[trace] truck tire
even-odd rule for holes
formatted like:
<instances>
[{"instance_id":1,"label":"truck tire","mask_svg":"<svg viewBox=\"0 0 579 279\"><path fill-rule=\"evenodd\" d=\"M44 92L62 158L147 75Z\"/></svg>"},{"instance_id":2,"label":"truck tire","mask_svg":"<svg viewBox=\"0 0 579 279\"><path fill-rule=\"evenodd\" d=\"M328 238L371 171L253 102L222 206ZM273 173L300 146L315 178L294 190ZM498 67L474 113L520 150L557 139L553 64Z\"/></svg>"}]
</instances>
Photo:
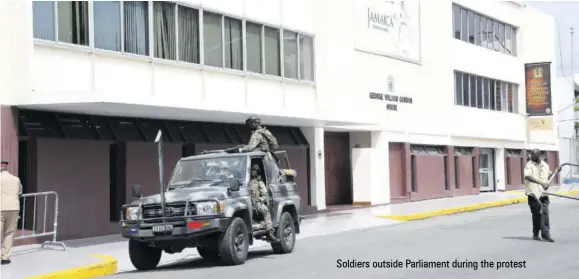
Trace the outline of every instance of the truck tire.
<instances>
[{"instance_id":1,"label":"truck tire","mask_svg":"<svg viewBox=\"0 0 579 279\"><path fill-rule=\"evenodd\" d=\"M141 242L131 239L129 241L129 253L130 259L134 267L138 270L151 270L156 268L160 261L162 253L162 249L150 247L147 243Z\"/></svg>"},{"instance_id":2,"label":"truck tire","mask_svg":"<svg viewBox=\"0 0 579 279\"><path fill-rule=\"evenodd\" d=\"M295 230L295 224L293 218L289 212L283 212L281 216L279 226L277 230L277 237L280 241L271 243L271 246L275 254L282 254L291 253L295 245L295 237L296 239Z\"/></svg>"},{"instance_id":3,"label":"truck tire","mask_svg":"<svg viewBox=\"0 0 579 279\"><path fill-rule=\"evenodd\" d=\"M214 261L219 259L219 253L217 249L217 247L197 247L197 250L200 256L207 260Z\"/></svg>"},{"instance_id":4,"label":"truck tire","mask_svg":"<svg viewBox=\"0 0 579 279\"><path fill-rule=\"evenodd\" d=\"M228 228L221 236L219 243L219 254L222 261L228 265L239 265L244 263L247 257L249 246L249 236L248 229L243 219L235 217L231 222Z\"/></svg>"}]
</instances>

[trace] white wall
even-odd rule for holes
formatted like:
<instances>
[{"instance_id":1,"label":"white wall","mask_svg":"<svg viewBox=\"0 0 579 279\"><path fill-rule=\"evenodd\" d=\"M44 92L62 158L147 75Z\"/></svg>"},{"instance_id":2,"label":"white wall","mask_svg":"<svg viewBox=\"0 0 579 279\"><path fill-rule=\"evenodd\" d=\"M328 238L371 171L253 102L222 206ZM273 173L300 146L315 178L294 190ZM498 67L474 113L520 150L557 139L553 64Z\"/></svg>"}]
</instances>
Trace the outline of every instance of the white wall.
<instances>
[{"instance_id":1,"label":"white wall","mask_svg":"<svg viewBox=\"0 0 579 279\"><path fill-rule=\"evenodd\" d=\"M0 68L0 104L9 105L13 103L15 98L21 94L31 92L31 79L30 74L33 49L32 40L32 15L28 11L32 10L31 3L24 1L0 1L0 35ZM21 28L15 30L15 25Z\"/></svg>"},{"instance_id":2,"label":"white wall","mask_svg":"<svg viewBox=\"0 0 579 279\"><path fill-rule=\"evenodd\" d=\"M316 1L317 64L316 68L318 97L320 108L328 118L341 119L360 119L378 124L382 130L390 133L391 141L404 141L417 143L446 144L460 142L466 145L483 147L493 145L521 148L531 144L552 150L556 149L556 131L527 133L527 123L525 113L525 88L524 63L553 61L551 73L555 74L554 22L552 18L535 10L506 2L456 0L460 5L518 27L523 31L518 33L517 44L519 48L517 57L493 51L455 39L452 35L452 1L420 1L420 35L418 47L410 48L422 50L418 60L411 50L409 56L397 60L377 50L391 51L391 48L381 47L385 42L371 41L365 33L361 35L360 21L365 20L361 6L376 8L384 1L372 0L348 0L337 6L328 0ZM454 70L519 84L519 114L464 107L454 105ZM413 104L398 104L398 111L386 111L385 101L369 100L369 92L377 92L413 98ZM388 93L388 76L393 78L394 88L393 93Z\"/></svg>"}]
</instances>

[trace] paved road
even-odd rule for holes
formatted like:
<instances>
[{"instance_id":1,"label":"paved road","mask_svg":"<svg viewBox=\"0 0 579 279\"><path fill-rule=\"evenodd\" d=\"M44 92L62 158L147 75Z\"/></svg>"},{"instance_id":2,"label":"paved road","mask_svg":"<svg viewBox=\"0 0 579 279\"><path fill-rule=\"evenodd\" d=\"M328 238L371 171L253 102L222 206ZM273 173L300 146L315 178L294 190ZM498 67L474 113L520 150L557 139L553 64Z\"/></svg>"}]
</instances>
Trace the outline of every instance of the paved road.
<instances>
[{"instance_id":1,"label":"paved road","mask_svg":"<svg viewBox=\"0 0 579 279\"><path fill-rule=\"evenodd\" d=\"M355 276L359 278L477 278L488 279L491 275L501 279L514 278L543 278L574 279L579 278L579 203L573 200L552 200L551 214L554 243L532 241L530 237L530 213L527 205L516 205L431 219L369 229L303 239L297 242L295 253L284 255L274 255L265 246L251 252L245 265L230 267L217 266L198 258L170 266L165 266L151 272L132 272L114 275L110 278L126 279L133 278L145 279L168 278L174 279L205 278L348 278ZM401 260L404 266L407 259L444 262L449 261L450 268L372 268L374 262ZM369 262L369 268L338 268L337 260L346 261ZM451 268L455 259L459 261L477 262L478 266ZM497 270L496 262L518 265L518 269L505 267ZM482 260L495 263L494 268L481 268Z\"/></svg>"}]
</instances>

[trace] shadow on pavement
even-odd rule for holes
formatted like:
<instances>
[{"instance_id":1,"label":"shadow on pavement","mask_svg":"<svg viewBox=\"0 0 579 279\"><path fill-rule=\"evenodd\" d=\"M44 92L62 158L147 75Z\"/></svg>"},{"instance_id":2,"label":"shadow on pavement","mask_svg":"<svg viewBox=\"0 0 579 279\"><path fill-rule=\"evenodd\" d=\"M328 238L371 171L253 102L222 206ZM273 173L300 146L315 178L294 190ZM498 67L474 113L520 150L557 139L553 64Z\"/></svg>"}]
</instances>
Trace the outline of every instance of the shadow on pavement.
<instances>
[{"instance_id":1,"label":"shadow on pavement","mask_svg":"<svg viewBox=\"0 0 579 279\"><path fill-rule=\"evenodd\" d=\"M208 268L226 266L222 262L218 261L211 261L198 257L193 259L188 259L176 262L171 264L160 266L154 270L148 271L135 271L122 272L122 274L141 273L151 273L167 271L191 270ZM250 251L247 256L246 262L259 258L263 258L276 255L270 250L265 250L261 251Z\"/></svg>"},{"instance_id":2,"label":"shadow on pavement","mask_svg":"<svg viewBox=\"0 0 579 279\"><path fill-rule=\"evenodd\" d=\"M520 240L533 241L537 241L532 239L534 238L530 237L514 236L512 236L512 237L506 236L508 237L503 237L503 239Z\"/></svg>"}]
</instances>

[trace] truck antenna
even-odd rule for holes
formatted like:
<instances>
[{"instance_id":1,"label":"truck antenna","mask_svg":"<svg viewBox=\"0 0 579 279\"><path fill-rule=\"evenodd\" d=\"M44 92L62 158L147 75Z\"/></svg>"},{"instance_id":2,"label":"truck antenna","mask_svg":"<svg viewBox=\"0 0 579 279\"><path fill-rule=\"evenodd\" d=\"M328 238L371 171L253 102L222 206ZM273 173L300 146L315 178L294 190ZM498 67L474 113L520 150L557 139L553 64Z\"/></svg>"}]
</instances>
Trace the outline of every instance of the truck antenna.
<instances>
[{"instance_id":1,"label":"truck antenna","mask_svg":"<svg viewBox=\"0 0 579 279\"><path fill-rule=\"evenodd\" d=\"M159 130L154 141L157 145L158 149L158 156L159 178L160 195L161 203L161 208L162 212L163 222L165 222L165 198L164 179L164 175L163 154L163 145L162 132L163 131Z\"/></svg>"}]
</instances>

